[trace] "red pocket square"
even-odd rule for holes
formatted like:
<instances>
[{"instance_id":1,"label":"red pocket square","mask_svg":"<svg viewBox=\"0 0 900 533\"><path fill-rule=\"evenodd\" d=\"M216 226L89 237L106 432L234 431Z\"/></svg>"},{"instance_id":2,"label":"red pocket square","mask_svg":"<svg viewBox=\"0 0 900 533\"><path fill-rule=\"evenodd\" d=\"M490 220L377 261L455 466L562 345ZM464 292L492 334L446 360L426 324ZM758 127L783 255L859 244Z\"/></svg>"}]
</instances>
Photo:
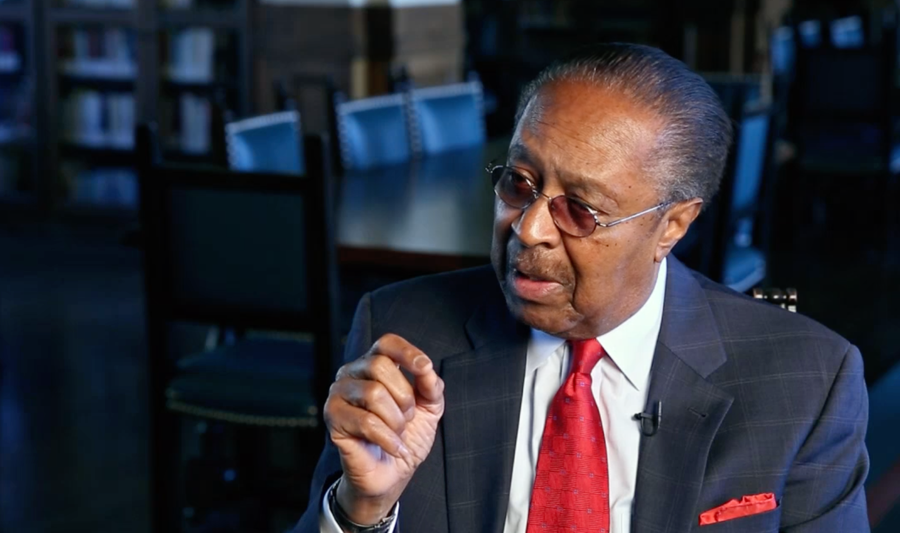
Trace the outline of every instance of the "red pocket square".
<instances>
[{"instance_id":1,"label":"red pocket square","mask_svg":"<svg viewBox=\"0 0 900 533\"><path fill-rule=\"evenodd\" d=\"M764 493L760 494L744 496L739 500L733 499L718 507L709 510L700 514L699 519L700 526L709 525L725 521L748 516L758 514L776 509L777 505L774 493Z\"/></svg>"}]
</instances>

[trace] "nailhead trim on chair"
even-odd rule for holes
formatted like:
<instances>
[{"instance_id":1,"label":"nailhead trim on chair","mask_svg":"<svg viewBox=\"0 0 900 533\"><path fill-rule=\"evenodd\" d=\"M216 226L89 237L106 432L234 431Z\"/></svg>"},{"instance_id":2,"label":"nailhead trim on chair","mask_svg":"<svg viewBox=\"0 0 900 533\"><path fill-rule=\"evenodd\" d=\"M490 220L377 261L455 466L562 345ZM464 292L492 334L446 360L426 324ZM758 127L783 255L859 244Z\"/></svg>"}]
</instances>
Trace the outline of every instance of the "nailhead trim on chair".
<instances>
[{"instance_id":1,"label":"nailhead trim on chair","mask_svg":"<svg viewBox=\"0 0 900 533\"><path fill-rule=\"evenodd\" d=\"M288 417L251 415L222 410L203 407L175 400L169 399L166 404L168 409L194 417L218 420L236 424L272 427L305 428L314 428L318 426L318 421L316 417Z\"/></svg>"},{"instance_id":2,"label":"nailhead trim on chair","mask_svg":"<svg viewBox=\"0 0 900 533\"><path fill-rule=\"evenodd\" d=\"M346 116L352 113L393 106L399 103L405 116L408 120L409 112L408 105L404 100L404 96L399 93L370 97L357 100L344 101L340 102L335 105L335 112L337 119L337 123L338 135L340 139L340 152L342 163L345 169L354 168L349 149L349 143L346 125Z\"/></svg>"},{"instance_id":3,"label":"nailhead trim on chair","mask_svg":"<svg viewBox=\"0 0 900 533\"><path fill-rule=\"evenodd\" d=\"M287 123L292 123L299 138L301 134L301 120L299 112L295 110L289 110L265 115L252 117L232 122L225 125L226 141L226 147L229 166L233 167L235 163L234 144L234 137L243 131L263 128L269 126Z\"/></svg>"},{"instance_id":4,"label":"nailhead trim on chair","mask_svg":"<svg viewBox=\"0 0 900 533\"><path fill-rule=\"evenodd\" d=\"M470 81L461 83L431 87L412 89L410 95L409 113L410 117L410 128L414 154L420 156L424 152L415 104L416 101L435 99L464 95L474 95L477 111L483 118L484 110L483 85L478 81Z\"/></svg>"}]
</instances>

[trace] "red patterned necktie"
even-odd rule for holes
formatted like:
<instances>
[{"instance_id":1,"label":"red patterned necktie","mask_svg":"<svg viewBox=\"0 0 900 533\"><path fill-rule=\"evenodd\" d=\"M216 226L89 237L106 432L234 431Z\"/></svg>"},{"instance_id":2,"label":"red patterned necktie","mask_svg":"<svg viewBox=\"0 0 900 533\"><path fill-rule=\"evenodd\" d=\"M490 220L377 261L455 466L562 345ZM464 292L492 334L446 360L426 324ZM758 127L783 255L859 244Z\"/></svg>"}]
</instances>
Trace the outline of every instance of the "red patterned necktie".
<instances>
[{"instance_id":1,"label":"red patterned necktie","mask_svg":"<svg viewBox=\"0 0 900 533\"><path fill-rule=\"evenodd\" d=\"M572 370L552 401L545 424L537 466L526 533L569 532L608 533L610 520L607 457L604 432L598 409L591 392L591 372L605 353L596 338L582 341L572 341Z\"/></svg>"}]
</instances>

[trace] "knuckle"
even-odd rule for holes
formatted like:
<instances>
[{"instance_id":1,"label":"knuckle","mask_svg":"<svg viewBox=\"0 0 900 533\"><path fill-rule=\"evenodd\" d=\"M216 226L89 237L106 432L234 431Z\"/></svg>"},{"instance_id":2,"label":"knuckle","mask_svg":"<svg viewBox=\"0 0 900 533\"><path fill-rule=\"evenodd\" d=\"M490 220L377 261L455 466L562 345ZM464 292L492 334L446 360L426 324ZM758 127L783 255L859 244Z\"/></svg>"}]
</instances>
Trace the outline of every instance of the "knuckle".
<instances>
[{"instance_id":1,"label":"knuckle","mask_svg":"<svg viewBox=\"0 0 900 533\"><path fill-rule=\"evenodd\" d=\"M326 426L330 428L334 423L335 419L337 415L337 403L333 397L329 397L326 401L323 407L323 418Z\"/></svg>"},{"instance_id":2,"label":"knuckle","mask_svg":"<svg viewBox=\"0 0 900 533\"><path fill-rule=\"evenodd\" d=\"M379 428L379 421L377 416L371 413L365 413L361 418L359 422L361 432L366 436L370 436L376 434Z\"/></svg>"},{"instance_id":3,"label":"knuckle","mask_svg":"<svg viewBox=\"0 0 900 533\"><path fill-rule=\"evenodd\" d=\"M346 377L349 373L349 368L348 368L350 364L349 363L341 366L336 373L335 381L336 380L337 381L342 379Z\"/></svg>"},{"instance_id":4,"label":"knuckle","mask_svg":"<svg viewBox=\"0 0 900 533\"><path fill-rule=\"evenodd\" d=\"M419 350L412 346L408 346L404 348L403 353L404 360L410 363L421 353Z\"/></svg>"},{"instance_id":5,"label":"knuckle","mask_svg":"<svg viewBox=\"0 0 900 533\"><path fill-rule=\"evenodd\" d=\"M415 398L413 392L409 390L403 390L398 392L398 401L403 408L407 409L415 404Z\"/></svg>"},{"instance_id":6,"label":"knuckle","mask_svg":"<svg viewBox=\"0 0 900 533\"><path fill-rule=\"evenodd\" d=\"M382 384L375 381L368 381L363 385L362 398L367 404L377 403L384 398L381 392L385 390Z\"/></svg>"},{"instance_id":7,"label":"knuckle","mask_svg":"<svg viewBox=\"0 0 900 533\"><path fill-rule=\"evenodd\" d=\"M373 377L377 379L382 379L386 378L394 367L393 362L388 357L380 355L372 358L369 363L370 371Z\"/></svg>"}]
</instances>

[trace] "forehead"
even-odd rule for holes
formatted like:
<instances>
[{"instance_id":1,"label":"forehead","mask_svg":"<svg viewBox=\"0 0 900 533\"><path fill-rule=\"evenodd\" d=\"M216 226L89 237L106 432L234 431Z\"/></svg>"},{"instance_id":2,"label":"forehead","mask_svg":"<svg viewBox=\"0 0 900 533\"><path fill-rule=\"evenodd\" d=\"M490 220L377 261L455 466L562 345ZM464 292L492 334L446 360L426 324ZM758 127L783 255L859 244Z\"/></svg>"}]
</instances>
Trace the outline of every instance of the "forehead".
<instances>
[{"instance_id":1,"label":"forehead","mask_svg":"<svg viewBox=\"0 0 900 533\"><path fill-rule=\"evenodd\" d=\"M662 121L656 114L627 93L576 82L555 82L541 89L527 106L517 127L511 146L511 157L528 156L532 163L547 167L543 171L553 170L599 180L604 186L617 189L634 186L648 178L644 173L644 165L651 156L662 127Z\"/></svg>"}]
</instances>

